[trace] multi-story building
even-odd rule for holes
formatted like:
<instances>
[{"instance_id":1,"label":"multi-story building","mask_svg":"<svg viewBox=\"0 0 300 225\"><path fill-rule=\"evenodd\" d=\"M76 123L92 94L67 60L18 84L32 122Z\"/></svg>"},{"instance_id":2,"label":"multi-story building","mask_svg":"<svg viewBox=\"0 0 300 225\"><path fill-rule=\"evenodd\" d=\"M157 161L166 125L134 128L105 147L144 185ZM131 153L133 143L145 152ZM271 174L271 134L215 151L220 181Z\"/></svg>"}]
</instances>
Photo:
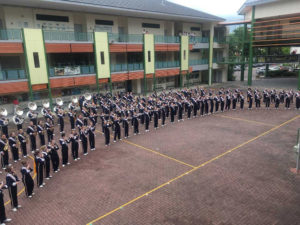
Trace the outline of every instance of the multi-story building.
<instances>
[{"instance_id":1,"label":"multi-story building","mask_svg":"<svg viewBox=\"0 0 300 225\"><path fill-rule=\"evenodd\" d=\"M121 1L99 0L49 0L45 1L27 0L0 0L0 103L10 103L17 98L20 101L43 99L82 93L86 90L103 92L110 91L128 91L145 94L150 91L181 87L203 83L223 82L227 80L227 66L218 63L226 54L227 48L223 41L226 34L226 28L217 24L224 19L163 0L131 0Z\"/></svg>"},{"instance_id":2,"label":"multi-story building","mask_svg":"<svg viewBox=\"0 0 300 225\"><path fill-rule=\"evenodd\" d=\"M251 85L252 75L252 68L253 52L255 48L266 49L267 54L264 58L266 65L266 73L268 73L268 67L269 63L276 63L295 62L299 63L300 59L299 53L290 55L270 55L270 48L287 47L300 47L300 34L299 30L300 20L300 0L246 0L238 12L240 15L244 15L244 23L247 24L247 23L251 24L249 60L249 65L248 84ZM300 73L299 75L298 87L300 90Z\"/></svg>"}]
</instances>

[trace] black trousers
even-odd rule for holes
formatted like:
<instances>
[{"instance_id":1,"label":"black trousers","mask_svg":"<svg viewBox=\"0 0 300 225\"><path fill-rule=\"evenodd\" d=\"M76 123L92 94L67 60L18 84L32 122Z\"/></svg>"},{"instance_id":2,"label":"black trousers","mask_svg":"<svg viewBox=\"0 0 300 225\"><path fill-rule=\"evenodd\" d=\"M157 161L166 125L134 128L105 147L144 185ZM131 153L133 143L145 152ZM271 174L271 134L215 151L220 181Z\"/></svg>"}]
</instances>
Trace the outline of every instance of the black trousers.
<instances>
[{"instance_id":1,"label":"black trousers","mask_svg":"<svg viewBox=\"0 0 300 225\"><path fill-rule=\"evenodd\" d=\"M114 140L116 140L118 138L120 141L121 135L121 133L120 128L116 128L114 132Z\"/></svg>"},{"instance_id":2,"label":"black trousers","mask_svg":"<svg viewBox=\"0 0 300 225\"><path fill-rule=\"evenodd\" d=\"M78 152L79 146L77 142L73 144L72 143L71 149L72 147L72 153L73 159L77 159L78 157Z\"/></svg>"},{"instance_id":3,"label":"black trousers","mask_svg":"<svg viewBox=\"0 0 300 225\"><path fill-rule=\"evenodd\" d=\"M215 105L215 112L218 112L219 108L219 104L218 101Z\"/></svg>"},{"instance_id":4,"label":"black trousers","mask_svg":"<svg viewBox=\"0 0 300 225\"><path fill-rule=\"evenodd\" d=\"M12 149L11 147L13 158L14 162L15 161L19 160L19 153L18 148L14 147Z\"/></svg>"},{"instance_id":5,"label":"black trousers","mask_svg":"<svg viewBox=\"0 0 300 225\"><path fill-rule=\"evenodd\" d=\"M89 141L90 147L91 149L95 149L95 135L93 134L94 135L89 135ZM119 134L119 138L120 140L120 136Z\"/></svg>"},{"instance_id":6,"label":"black trousers","mask_svg":"<svg viewBox=\"0 0 300 225\"><path fill-rule=\"evenodd\" d=\"M45 177L48 178L50 177L50 158L46 158L48 159L45 159Z\"/></svg>"},{"instance_id":7,"label":"black trousers","mask_svg":"<svg viewBox=\"0 0 300 225\"><path fill-rule=\"evenodd\" d=\"M124 126L124 137L128 137L129 135L129 127L127 123L125 123Z\"/></svg>"},{"instance_id":8,"label":"black trousers","mask_svg":"<svg viewBox=\"0 0 300 225\"><path fill-rule=\"evenodd\" d=\"M73 117L71 120L70 118L70 123L72 131L74 128L75 130L75 121Z\"/></svg>"},{"instance_id":9,"label":"black trousers","mask_svg":"<svg viewBox=\"0 0 300 225\"><path fill-rule=\"evenodd\" d=\"M26 177L22 178L22 180L25 188L25 192L27 197L32 195L34 188L34 182L32 178L31 177L32 176L25 178Z\"/></svg>"},{"instance_id":10,"label":"black trousers","mask_svg":"<svg viewBox=\"0 0 300 225\"><path fill-rule=\"evenodd\" d=\"M51 156L52 165L53 169L53 171L57 171L59 167L59 156L58 155L56 156Z\"/></svg>"},{"instance_id":11,"label":"black trousers","mask_svg":"<svg viewBox=\"0 0 300 225\"><path fill-rule=\"evenodd\" d=\"M45 145L45 138L44 134L39 134L40 142L41 147L42 146Z\"/></svg>"},{"instance_id":12,"label":"black trousers","mask_svg":"<svg viewBox=\"0 0 300 225\"><path fill-rule=\"evenodd\" d=\"M2 126L2 133L5 134L6 138L8 138L8 126Z\"/></svg>"},{"instance_id":13,"label":"black trousers","mask_svg":"<svg viewBox=\"0 0 300 225\"><path fill-rule=\"evenodd\" d=\"M21 143L21 147L23 156L27 156L27 148L26 143Z\"/></svg>"},{"instance_id":14,"label":"black trousers","mask_svg":"<svg viewBox=\"0 0 300 225\"><path fill-rule=\"evenodd\" d=\"M44 165L38 165L37 170L37 185L39 186L43 184L43 180L44 176L43 172L44 168Z\"/></svg>"},{"instance_id":15,"label":"black trousers","mask_svg":"<svg viewBox=\"0 0 300 225\"><path fill-rule=\"evenodd\" d=\"M17 124L17 130L23 129L22 128L22 124Z\"/></svg>"},{"instance_id":16,"label":"black trousers","mask_svg":"<svg viewBox=\"0 0 300 225\"><path fill-rule=\"evenodd\" d=\"M87 153L88 148L87 150L88 146L87 139L83 139L85 140L82 140L82 146L84 155L86 153Z\"/></svg>"},{"instance_id":17,"label":"black trousers","mask_svg":"<svg viewBox=\"0 0 300 225\"><path fill-rule=\"evenodd\" d=\"M8 151L4 151L2 152L5 154L1 155L1 158L2 168L6 168L4 167L8 166L9 162L9 158Z\"/></svg>"},{"instance_id":18,"label":"black trousers","mask_svg":"<svg viewBox=\"0 0 300 225\"><path fill-rule=\"evenodd\" d=\"M137 133L135 134L139 133L139 124L140 123L136 122L134 124L134 133Z\"/></svg>"},{"instance_id":19,"label":"black trousers","mask_svg":"<svg viewBox=\"0 0 300 225\"><path fill-rule=\"evenodd\" d=\"M60 121L60 132L63 132L64 130L64 120L62 119L58 120Z\"/></svg>"},{"instance_id":20,"label":"black trousers","mask_svg":"<svg viewBox=\"0 0 300 225\"><path fill-rule=\"evenodd\" d=\"M109 145L110 143L110 132L107 128L107 130L105 130L105 145Z\"/></svg>"},{"instance_id":21,"label":"black trousers","mask_svg":"<svg viewBox=\"0 0 300 225\"><path fill-rule=\"evenodd\" d=\"M149 130L149 119L146 119L145 122L145 130Z\"/></svg>"},{"instance_id":22,"label":"black trousers","mask_svg":"<svg viewBox=\"0 0 300 225\"><path fill-rule=\"evenodd\" d=\"M18 204L17 189L17 185L15 186L11 186L8 188L11 201L11 204L12 208L17 208Z\"/></svg>"},{"instance_id":23,"label":"black trousers","mask_svg":"<svg viewBox=\"0 0 300 225\"><path fill-rule=\"evenodd\" d=\"M4 205L3 194L1 194L0 199L0 223L5 223L3 222L7 219L6 216L5 207Z\"/></svg>"},{"instance_id":24,"label":"black trousers","mask_svg":"<svg viewBox=\"0 0 300 225\"><path fill-rule=\"evenodd\" d=\"M68 147L63 147L62 150L62 164L65 165L68 163Z\"/></svg>"},{"instance_id":25,"label":"black trousers","mask_svg":"<svg viewBox=\"0 0 300 225\"><path fill-rule=\"evenodd\" d=\"M50 143L53 139L53 132L49 130L47 130L47 135L48 143Z\"/></svg>"},{"instance_id":26,"label":"black trousers","mask_svg":"<svg viewBox=\"0 0 300 225\"><path fill-rule=\"evenodd\" d=\"M36 140L35 136L31 135L30 137L31 145L31 150L34 151L37 149L36 146Z\"/></svg>"}]
</instances>

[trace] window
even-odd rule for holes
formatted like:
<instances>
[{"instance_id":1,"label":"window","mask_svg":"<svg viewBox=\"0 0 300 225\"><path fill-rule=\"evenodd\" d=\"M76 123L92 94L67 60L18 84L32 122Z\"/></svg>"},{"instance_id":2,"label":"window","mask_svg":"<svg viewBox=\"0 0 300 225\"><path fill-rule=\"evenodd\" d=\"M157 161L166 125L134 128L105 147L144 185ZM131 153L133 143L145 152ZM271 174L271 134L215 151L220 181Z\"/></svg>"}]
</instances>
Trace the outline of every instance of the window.
<instances>
[{"instance_id":1,"label":"window","mask_svg":"<svg viewBox=\"0 0 300 225\"><path fill-rule=\"evenodd\" d=\"M142 27L145 28L152 28L159 29L160 28L160 24L145 23L142 23Z\"/></svg>"},{"instance_id":2,"label":"window","mask_svg":"<svg viewBox=\"0 0 300 225\"><path fill-rule=\"evenodd\" d=\"M40 64L38 52L34 52L33 55L35 68L40 68Z\"/></svg>"},{"instance_id":3,"label":"window","mask_svg":"<svg viewBox=\"0 0 300 225\"><path fill-rule=\"evenodd\" d=\"M200 27L191 27L191 29L190 27L191 31L200 31L201 30Z\"/></svg>"},{"instance_id":4,"label":"window","mask_svg":"<svg viewBox=\"0 0 300 225\"><path fill-rule=\"evenodd\" d=\"M113 21L105 20L95 20L95 24L98 25L104 25L113 26L114 24L114 22Z\"/></svg>"},{"instance_id":5,"label":"window","mask_svg":"<svg viewBox=\"0 0 300 225\"><path fill-rule=\"evenodd\" d=\"M69 22L69 17L65 16L48 15L42 14L36 14L36 19L38 20L49 21L64 22Z\"/></svg>"},{"instance_id":6,"label":"window","mask_svg":"<svg viewBox=\"0 0 300 225\"><path fill-rule=\"evenodd\" d=\"M104 65L105 63L104 54L103 50L101 53L100 51L100 56L101 64Z\"/></svg>"},{"instance_id":7,"label":"window","mask_svg":"<svg viewBox=\"0 0 300 225\"><path fill-rule=\"evenodd\" d=\"M151 62L151 51L148 51L148 62Z\"/></svg>"},{"instance_id":8,"label":"window","mask_svg":"<svg viewBox=\"0 0 300 225\"><path fill-rule=\"evenodd\" d=\"M186 50L184 50L184 57L183 55L185 61L186 59Z\"/></svg>"}]
</instances>

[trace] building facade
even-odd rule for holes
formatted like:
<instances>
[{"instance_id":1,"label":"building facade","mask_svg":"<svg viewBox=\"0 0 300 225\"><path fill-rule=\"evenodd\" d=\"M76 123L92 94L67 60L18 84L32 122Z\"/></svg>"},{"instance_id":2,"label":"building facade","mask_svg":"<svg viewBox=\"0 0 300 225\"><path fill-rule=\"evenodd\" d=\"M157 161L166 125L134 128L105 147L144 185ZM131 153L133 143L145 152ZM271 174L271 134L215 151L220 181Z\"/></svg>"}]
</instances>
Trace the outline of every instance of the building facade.
<instances>
[{"instance_id":1,"label":"building facade","mask_svg":"<svg viewBox=\"0 0 300 225\"><path fill-rule=\"evenodd\" d=\"M69 0L44 1L0 0L0 104L8 104L17 99L21 101L45 99L80 94L86 91L93 92L106 92L127 91L139 94L145 94L149 92L200 84L209 84L227 81L227 65L217 63L227 54L227 46L224 40L227 32L225 26L217 25L224 19L162 0L141 0L115 1Z\"/></svg>"}]
</instances>

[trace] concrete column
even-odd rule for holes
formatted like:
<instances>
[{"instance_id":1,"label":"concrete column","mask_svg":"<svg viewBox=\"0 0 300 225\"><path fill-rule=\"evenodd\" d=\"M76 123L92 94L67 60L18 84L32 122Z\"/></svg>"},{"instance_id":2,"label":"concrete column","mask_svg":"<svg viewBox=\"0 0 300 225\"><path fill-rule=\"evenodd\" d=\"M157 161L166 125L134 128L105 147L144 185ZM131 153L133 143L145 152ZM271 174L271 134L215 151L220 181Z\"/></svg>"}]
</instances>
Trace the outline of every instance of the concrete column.
<instances>
[{"instance_id":1,"label":"concrete column","mask_svg":"<svg viewBox=\"0 0 300 225\"><path fill-rule=\"evenodd\" d=\"M212 82L213 65L213 53L214 37L214 24L211 24L210 31L209 49L209 70L208 81L208 85L211 86Z\"/></svg>"}]
</instances>

